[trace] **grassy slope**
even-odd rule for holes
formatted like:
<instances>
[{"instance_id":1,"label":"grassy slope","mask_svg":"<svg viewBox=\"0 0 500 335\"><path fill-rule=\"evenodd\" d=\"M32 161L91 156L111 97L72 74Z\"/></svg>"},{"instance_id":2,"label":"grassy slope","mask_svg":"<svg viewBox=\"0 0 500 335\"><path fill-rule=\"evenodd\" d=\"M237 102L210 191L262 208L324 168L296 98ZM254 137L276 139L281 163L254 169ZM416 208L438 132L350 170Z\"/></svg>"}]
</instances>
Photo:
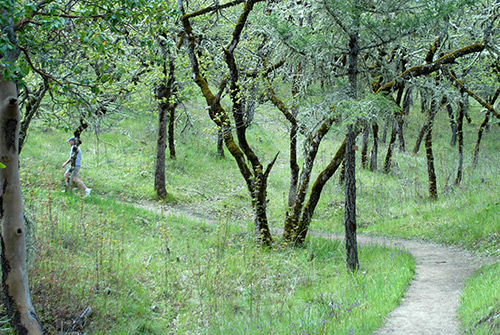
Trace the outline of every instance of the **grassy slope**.
<instances>
[{"instance_id":1,"label":"grassy slope","mask_svg":"<svg viewBox=\"0 0 500 335\"><path fill-rule=\"evenodd\" d=\"M38 224L37 259L34 266L35 297L40 292L50 292L38 305L43 316L59 315L57 308L75 300L80 302L68 310L74 314L91 304L96 310L92 325L97 333L164 333L165 327L177 332L201 332L206 328L223 334L245 330L257 333L263 327L278 332L298 324L313 333L328 332L352 330L356 323L356 334L368 332L381 323L381 317L397 302L413 266L411 259L405 258L396 264L387 256L390 252L378 249L362 252L362 274L353 278L345 277L341 248L335 243L312 239L306 250L267 254L255 249L245 234L252 229L239 230L231 223L250 220L251 216L246 188L231 158L221 159L215 157L215 135L211 124L207 123L205 111L190 110L190 120L194 125L177 138L178 160L167 162L168 201L187 210L216 218L223 231L195 223L185 219L165 218L116 203L113 199L122 201L155 200L152 186L155 148L156 121L153 116L135 114L103 126L98 141L94 135L84 135L82 177L96 195L84 201L77 195L68 197L60 193L62 170L59 166L66 159L69 147L65 142L67 134L40 125L33 129L22 155L23 180L27 205ZM473 112L474 126L466 125L465 176L461 187L451 187L455 167L456 149L449 148L445 113L441 113L435 133L436 146L435 151L440 199L432 204L427 201L425 159L423 147L417 156L396 151L391 175L358 170L358 222L362 231L375 234L429 239L498 255L499 208L496 187L498 180L497 154L500 148L493 131L485 135L479 169L470 169L471 154L480 113ZM269 217L272 225L281 227L284 217L288 180L286 122L260 112L249 132L265 165L279 149L281 154L269 180ZM463 319L471 329L490 312L498 313L498 296L490 287L498 284L492 275L499 269L493 267L482 270L493 281L484 284L481 275L472 280L464 298ZM312 225L313 229L341 232L343 223L343 192L335 177L325 189ZM340 132L332 128L319 153L314 175L327 163L341 138ZM474 296L479 292L492 292L485 301L492 307L486 311L479 311L467 295ZM395 271L395 291L386 297L377 286L388 278L383 274ZM407 148L413 148L414 134L421 121L412 118L407 138ZM369 299L352 289L352 285L370 290ZM98 317L113 317L115 325L99 321ZM378 161L381 167L386 148L382 144ZM233 238L224 249L216 240ZM349 304L359 306L356 313L346 313ZM314 263L306 262L312 251L315 255ZM172 253L167 255L165 247L167 240ZM334 312L332 302L343 307ZM255 283L265 282L255 291ZM245 267L236 263L246 259ZM278 324L274 315L285 321ZM152 321L144 321L153 314Z\"/></svg>"}]
</instances>

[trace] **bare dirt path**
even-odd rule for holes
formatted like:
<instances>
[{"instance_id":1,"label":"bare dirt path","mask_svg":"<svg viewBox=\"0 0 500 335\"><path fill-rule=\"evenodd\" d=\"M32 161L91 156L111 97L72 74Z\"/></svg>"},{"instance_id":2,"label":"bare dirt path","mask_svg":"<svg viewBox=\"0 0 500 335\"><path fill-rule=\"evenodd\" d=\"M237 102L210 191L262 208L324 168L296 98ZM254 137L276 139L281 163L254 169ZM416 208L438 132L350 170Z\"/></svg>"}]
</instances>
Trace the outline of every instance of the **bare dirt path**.
<instances>
[{"instance_id":1,"label":"bare dirt path","mask_svg":"<svg viewBox=\"0 0 500 335\"><path fill-rule=\"evenodd\" d=\"M415 277L410 284L400 306L393 310L386 319L385 325L376 331L374 335L458 335L460 323L457 316L460 294L464 286L464 280L483 265L494 262L496 260L478 256L459 248L440 245L424 241L408 240L358 235L359 246L376 244L399 249L407 249L416 259L416 270ZM180 215L198 220L215 221L185 210L165 207L159 209L157 205L150 205L141 204L136 206L151 210L160 211L165 214ZM329 235L316 232L311 232L316 235L320 235L328 238L343 239L343 236L334 234Z\"/></svg>"},{"instance_id":2,"label":"bare dirt path","mask_svg":"<svg viewBox=\"0 0 500 335\"><path fill-rule=\"evenodd\" d=\"M457 308L459 304L460 293L464 285L464 280L483 265L492 262L492 260L480 257L458 248L446 246L420 241L382 238L360 235L357 240L360 245L376 244L391 247L396 243L398 247L407 249L416 258L416 271L414 280L410 284L400 306L395 309L388 315L385 325L373 334L380 335L391 335L395 334L408 335L451 335L460 334L459 328L460 323L457 317Z\"/></svg>"}]
</instances>

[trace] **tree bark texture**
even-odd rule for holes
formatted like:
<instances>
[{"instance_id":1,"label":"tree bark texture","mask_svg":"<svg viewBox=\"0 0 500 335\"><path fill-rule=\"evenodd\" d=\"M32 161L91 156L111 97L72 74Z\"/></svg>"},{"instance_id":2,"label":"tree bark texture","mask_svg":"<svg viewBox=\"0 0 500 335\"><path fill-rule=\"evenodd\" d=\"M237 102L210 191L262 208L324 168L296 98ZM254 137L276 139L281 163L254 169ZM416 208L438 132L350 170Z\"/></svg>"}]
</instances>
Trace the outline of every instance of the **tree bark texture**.
<instances>
[{"instance_id":1,"label":"tree bark texture","mask_svg":"<svg viewBox=\"0 0 500 335\"><path fill-rule=\"evenodd\" d=\"M298 234L299 222L300 217L306 197L313 167L320 143L329 130L335 119L331 114L325 119L321 125L310 138L309 141L306 155L298 183L296 197L288 217L286 219L284 227L283 237L283 241L296 243Z\"/></svg>"},{"instance_id":2,"label":"tree bark texture","mask_svg":"<svg viewBox=\"0 0 500 335\"><path fill-rule=\"evenodd\" d=\"M474 151L473 163L473 167L478 165L479 157L480 146L483 134L486 127L489 121L490 114L491 113L487 112L483 121L480 126L478 130L476 143Z\"/></svg>"},{"instance_id":3,"label":"tree bark texture","mask_svg":"<svg viewBox=\"0 0 500 335\"><path fill-rule=\"evenodd\" d=\"M459 185L461 183L463 174L463 149L464 145L463 128L464 113L465 107L461 100L459 103L459 110L457 118L457 126L458 148L458 163L457 174L455 182L455 185Z\"/></svg>"},{"instance_id":4,"label":"tree bark texture","mask_svg":"<svg viewBox=\"0 0 500 335\"><path fill-rule=\"evenodd\" d=\"M428 126L425 136L425 144L427 164L428 175L429 185L429 196L431 200L435 200L438 198L437 189L437 180L435 171L434 162L432 136L433 125L435 116L439 108L435 97L431 102L431 106L428 112L428 118L427 122Z\"/></svg>"},{"instance_id":5,"label":"tree bark texture","mask_svg":"<svg viewBox=\"0 0 500 335\"><path fill-rule=\"evenodd\" d=\"M224 148L224 144L223 135L222 129L219 128L217 134L217 155L222 158L225 158Z\"/></svg>"},{"instance_id":6,"label":"tree bark texture","mask_svg":"<svg viewBox=\"0 0 500 335\"><path fill-rule=\"evenodd\" d=\"M345 234L346 256L346 261L347 267L352 271L359 269L359 262L357 250L356 221L356 188L355 165L355 151L354 149L356 136L353 130L353 125L348 125L348 132L346 137L345 152L345 164L346 168L345 181Z\"/></svg>"},{"instance_id":7,"label":"tree bark texture","mask_svg":"<svg viewBox=\"0 0 500 335\"><path fill-rule=\"evenodd\" d=\"M398 130L397 125L398 127L397 119L393 119L392 124L392 128L390 141L388 145L387 151L384 164L384 171L386 174L390 173L392 162L392 160L393 148L397 138L397 134Z\"/></svg>"},{"instance_id":8,"label":"tree bark texture","mask_svg":"<svg viewBox=\"0 0 500 335\"><path fill-rule=\"evenodd\" d=\"M26 268L26 255L25 244L26 232L23 211L23 205L19 175L19 162L18 149L20 118L16 85L12 82L0 81L0 160L6 167L0 170L0 184L1 188L0 207L0 214L2 227L1 236L1 245L2 249L1 256L4 305L11 321L12 326L18 334L43 334L30 298Z\"/></svg>"},{"instance_id":9,"label":"tree bark texture","mask_svg":"<svg viewBox=\"0 0 500 335\"><path fill-rule=\"evenodd\" d=\"M304 244L308 231L316 206L319 201L324 186L338 169L344 159L345 151L345 139L328 165L317 177L312 187L309 199L304 208L302 214L298 229L298 235L297 240L298 244Z\"/></svg>"},{"instance_id":10,"label":"tree bark texture","mask_svg":"<svg viewBox=\"0 0 500 335\"><path fill-rule=\"evenodd\" d=\"M361 166L364 170L368 168L368 139L370 131L369 132L369 127L367 124L364 128L362 137L361 154Z\"/></svg>"},{"instance_id":11,"label":"tree bark texture","mask_svg":"<svg viewBox=\"0 0 500 335\"><path fill-rule=\"evenodd\" d=\"M172 100L176 92L175 83L175 61L171 56L168 62L168 69L166 61L163 67L163 74L165 78L165 82L161 83L157 88L156 97L159 106L158 119L157 145L154 184L154 188L159 198L163 198L167 196L165 175L166 169L165 165L167 138L167 121L168 123L168 137L170 153L171 158L175 158L174 133L175 111L177 103L173 102Z\"/></svg>"},{"instance_id":12,"label":"tree bark texture","mask_svg":"<svg viewBox=\"0 0 500 335\"><path fill-rule=\"evenodd\" d=\"M182 20L185 36L185 41L194 79L205 99L209 108L209 115L213 122L221 129L227 149L235 160L248 188L255 216L255 234L259 243L269 246L273 243L268 223L266 210L267 202L266 195L267 179L277 157L268 165L265 171L257 156L248 143L246 137L246 130L247 126L244 119L244 109L240 98L241 90L239 86L239 72L234 54L247 19L255 4L263 0L246 1L232 33L232 39L224 49L224 58L230 74L222 80L217 94L213 94L206 79L201 72L198 58L196 52L196 39L189 18L194 15L186 15L182 0L178 0L178 7L182 15ZM231 121L227 112L220 102L221 94L228 82L230 86L233 116L236 124L236 135L238 139L238 144L234 139L232 131ZM248 161L252 169L247 165Z\"/></svg>"},{"instance_id":13,"label":"tree bark texture","mask_svg":"<svg viewBox=\"0 0 500 335\"><path fill-rule=\"evenodd\" d=\"M370 159L370 171L377 171L378 150L378 124L375 122L373 122L372 127L373 138L373 142Z\"/></svg>"}]
</instances>

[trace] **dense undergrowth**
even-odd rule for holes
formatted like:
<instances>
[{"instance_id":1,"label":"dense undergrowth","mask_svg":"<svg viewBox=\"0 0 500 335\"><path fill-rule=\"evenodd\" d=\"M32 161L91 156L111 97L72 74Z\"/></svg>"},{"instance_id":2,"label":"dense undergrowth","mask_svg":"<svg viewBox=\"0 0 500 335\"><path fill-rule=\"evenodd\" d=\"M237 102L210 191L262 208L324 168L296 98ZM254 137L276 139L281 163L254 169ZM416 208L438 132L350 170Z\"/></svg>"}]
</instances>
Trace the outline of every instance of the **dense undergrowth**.
<instances>
[{"instance_id":1,"label":"dense undergrowth","mask_svg":"<svg viewBox=\"0 0 500 335\"><path fill-rule=\"evenodd\" d=\"M153 189L156 118L147 114L124 114L84 135L82 178L94 193L87 199L77 190L72 194L63 193L61 165L69 154L68 133L39 123L32 127L21 157L22 180L27 214L33 223L33 237L30 241L30 280L34 304L48 334L68 333L72 330L96 334L369 334L381 324L385 315L397 305L414 270L413 258L404 250L364 247L360 249L361 270L353 275L346 272L342 244L317 237L309 238L305 248L262 250L253 243L250 205L247 190L231 158L220 159L216 154L216 135L203 110L192 109L189 120L181 114L177 139L177 160L167 160L167 200L157 201ZM478 168L470 165L476 129L482 117L477 110L471 115L476 124L466 125L465 174L460 186L453 186L456 163L456 149L449 146L449 127L444 113L438 114L435 135L435 150L439 200L428 201L425 154L422 147L418 155L396 151L390 175L358 169L358 223L360 231L372 234L423 239L452 244L495 256L499 256L500 207L498 200L498 155L500 144L495 139L496 125L485 135ZM289 176L287 148L286 122L270 112L260 111L248 132L265 164L280 150L280 156L269 178L269 216L272 227L283 227ZM496 327L499 300L498 265L485 268L470 280L462 298L461 316L466 332L473 333L479 328ZM325 188L311 227L316 231L343 232L343 190L335 175ZM342 139L342 130L332 129L322 145L313 177L326 165ZM407 127L407 147L411 148L423 116L415 114ZM94 312L80 324L73 323L88 306ZM386 146L381 144L378 167L383 164ZM169 208L176 208L180 216L168 215ZM150 210L134 206L145 201ZM192 220L196 215L208 220Z\"/></svg>"}]
</instances>

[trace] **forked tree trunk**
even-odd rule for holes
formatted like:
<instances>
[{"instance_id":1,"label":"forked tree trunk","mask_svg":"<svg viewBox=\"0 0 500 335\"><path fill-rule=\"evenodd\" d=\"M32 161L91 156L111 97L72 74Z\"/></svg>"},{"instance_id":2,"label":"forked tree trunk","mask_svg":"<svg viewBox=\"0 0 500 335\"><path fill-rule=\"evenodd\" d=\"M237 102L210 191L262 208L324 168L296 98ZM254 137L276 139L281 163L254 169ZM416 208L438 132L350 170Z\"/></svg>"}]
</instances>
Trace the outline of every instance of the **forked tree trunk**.
<instances>
[{"instance_id":1,"label":"forked tree trunk","mask_svg":"<svg viewBox=\"0 0 500 335\"><path fill-rule=\"evenodd\" d=\"M298 231L297 244L302 245L305 241L308 231L316 206L319 201L324 186L338 169L344 159L345 153L345 139L328 165L318 176L312 187L308 202L306 204L303 210L301 219L299 224Z\"/></svg>"},{"instance_id":2,"label":"forked tree trunk","mask_svg":"<svg viewBox=\"0 0 500 335\"><path fill-rule=\"evenodd\" d=\"M0 160L6 167L0 170L0 184L1 188L0 207L0 214L2 227L1 236L1 252L3 295L5 308L10 318L12 326L18 334L43 334L30 298L26 268L26 252L25 247L26 231L23 213L23 205L19 175L19 165L18 146L20 118L17 95L16 83L0 81Z\"/></svg>"},{"instance_id":3,"label":"forked tree trunk","mask_svg":"<svg viewBox=\"0 0 500 335\"><path fill-rule=\"evenodd\" d=\"M169 143L170 157L175 159L174 128L176 103L172 99L176 93L175 82L175 61L173 57L170 57L167 69L167 64L164 64L163 69L163 74L167 82L161 83L157 89L156 96L159 108L158 119L157 147L154 182L154 188L156 191L159 198L164 198L167 196L165 175L166 170L165 166L167 137ZM167 133L167 122L168 124L168 136Z\"/></svg>"}]
</instances>

